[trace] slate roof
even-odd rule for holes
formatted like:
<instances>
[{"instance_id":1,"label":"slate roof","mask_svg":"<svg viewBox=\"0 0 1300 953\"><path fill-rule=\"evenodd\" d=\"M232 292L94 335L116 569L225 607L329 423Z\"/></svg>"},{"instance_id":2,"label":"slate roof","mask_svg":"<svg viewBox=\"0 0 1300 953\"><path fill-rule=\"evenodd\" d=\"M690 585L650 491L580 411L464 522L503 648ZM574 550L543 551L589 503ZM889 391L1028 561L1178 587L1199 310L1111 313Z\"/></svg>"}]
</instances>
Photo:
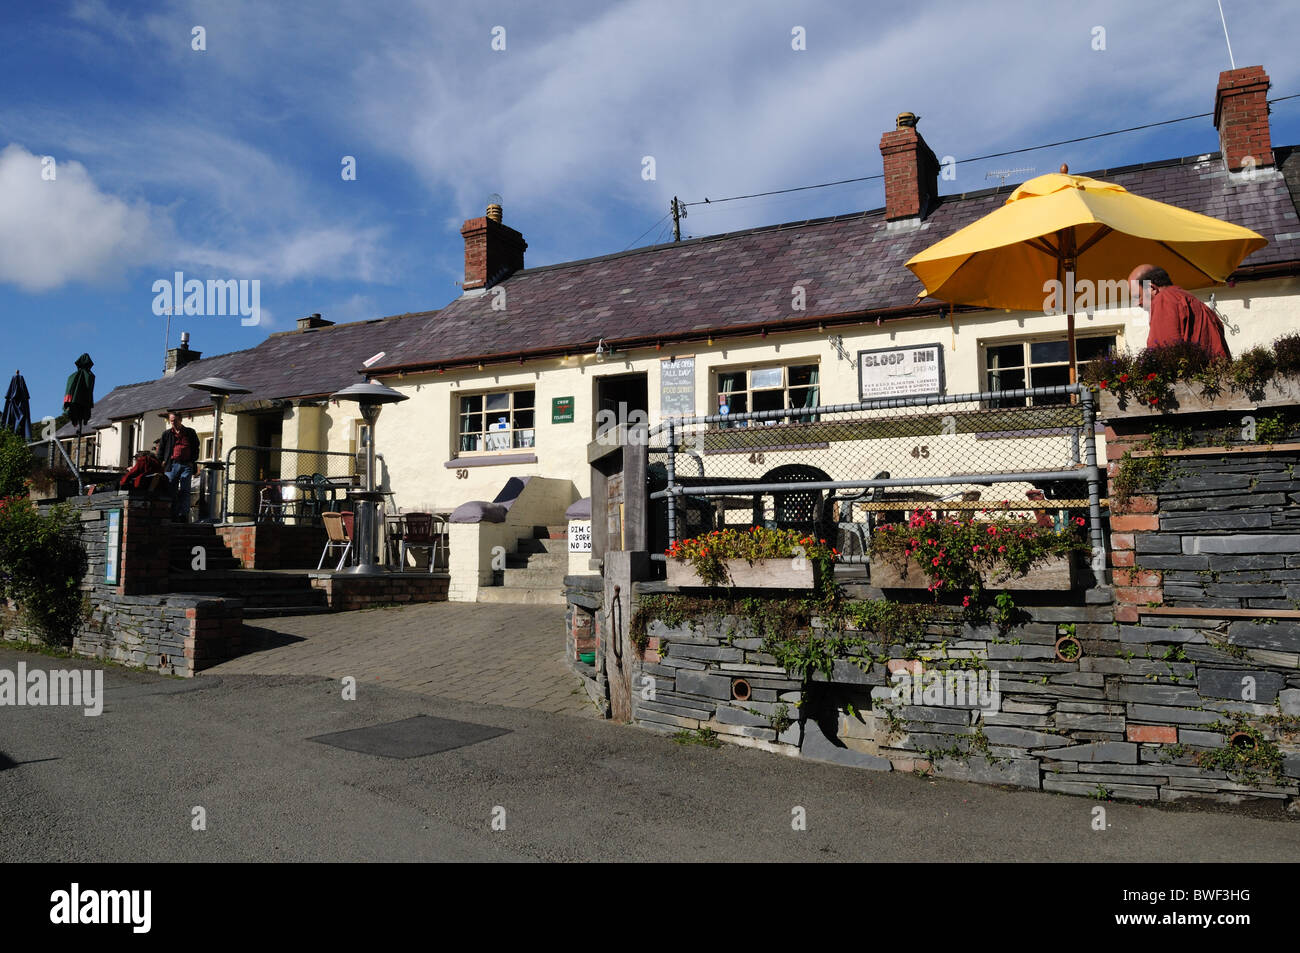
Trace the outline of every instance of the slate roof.
<instances>
[{"instance_id":1,"label":"slate roof","mask_svg":"<svg viewBox=\"0 0 1300 953\"><path fill-rule=\"evenodd\" d=\"M791 325L792 286L806 288L806 311L795 318L879 312L914 307L921 284L903 265L914 254L1000 206L1014 186L968 194L946 196L918 228L888 227L883 209L710 236L591 259L522 270L503 281L506 309L493 311L493 292L465 295L448 304L372 368L372 372L513 356L546 348L590 350L602 336L608 341L656 339L763 324L772 330ZM1297 214L1300 150L1285 146L1274 151L1284 175L1262 171L1251 183L1230 180L1217 153L1085 173L1120 184L1136 194L1253 228L1271 243L1245 260L1242 268L1300 261L1300 218Z\"/></svg>"},{"instance_id":2,"label":"slate roof","mask_svg":"<svg viewBox=\"0 0 1300 953\"><path fill-rule=\"evenodd\" d=\"M173 375L150 381L117 387L96 402L88 430L109 426L113 421L163 409L187 410L211 407L209 396L186 385L211 375L226 378L250 388L251 393L234 398L228 406L232 411L257 402L325 396L360 380L363 362L376 354L405 342L422 315L402 315L382 319L347 323L305 331L290 331L273 334L254 348L203 358L183 367ZM75 435L75 428L63 427L57 436L64 437Z\"/></svg>"},{"instance_id":3,"label":"slate roof","mask_svg":"<svg viewBox=\"0 0 1300 953\"><path fill-rule=\"evenodd\" d=\"M463 295L439 310L272 335L255 348L204 358L166 378L116 388L96 404L90 428L163 408L185 410L209 407L207 396L185 385L207 376L227 377L253 389L230 409L265 401L324 396L358 380L362 362L382 350L386 355L368 370L369 374L482 360L497 362L544 349L591 350L597 341L651 340L762 325L774 331L823 316L887 314L896 310L937 311L936 303L916 304L921 284L903 265L912 255L998 207L1015 185L944 197L919 227L889 227L883 209L703 237L601 257L523 270L503 280L506 309L493 310L493 291ZM1269 266L1296 266L1300 259L1300 146L1274 149L1281 175L1263 170L1255 182L1229 179L1218 153L1083 173L1119 184L1137 194L1252 228L1271 243L1244 260L1242 272ZM805 287L807 310L793 319L790 308L793 285Z\"/></svg>"}]
</instances>

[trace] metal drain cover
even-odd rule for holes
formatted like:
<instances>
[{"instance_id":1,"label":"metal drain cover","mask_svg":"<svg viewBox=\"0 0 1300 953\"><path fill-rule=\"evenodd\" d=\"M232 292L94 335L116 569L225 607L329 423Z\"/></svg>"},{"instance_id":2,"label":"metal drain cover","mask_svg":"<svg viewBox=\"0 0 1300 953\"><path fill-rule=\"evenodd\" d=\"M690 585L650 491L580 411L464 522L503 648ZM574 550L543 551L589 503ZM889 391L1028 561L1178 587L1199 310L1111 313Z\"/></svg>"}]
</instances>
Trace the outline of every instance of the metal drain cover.
<instances>
[{"instance_id":1,"label":"metal drain cover","mask_svg":"<svg viewBox=\"0 0 1300 953\"><path fill-rule=\"evenodd\" d=\"M403 759L426 756L481 742L511 732L507 729L422 715L398 721L315 736L308 740L356 752L390 758Z\"/></svg>"}]
</instances>

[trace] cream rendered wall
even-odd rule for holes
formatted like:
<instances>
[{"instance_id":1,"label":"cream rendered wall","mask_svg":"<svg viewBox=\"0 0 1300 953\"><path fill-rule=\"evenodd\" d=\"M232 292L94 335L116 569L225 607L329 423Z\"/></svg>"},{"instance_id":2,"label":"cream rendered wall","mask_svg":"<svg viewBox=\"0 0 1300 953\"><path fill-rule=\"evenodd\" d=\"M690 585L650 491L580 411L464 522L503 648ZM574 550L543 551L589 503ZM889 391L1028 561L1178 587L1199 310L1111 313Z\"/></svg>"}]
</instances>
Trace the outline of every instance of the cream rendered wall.
<instances>
[{"instance_id":1,"label":"cream rendered wall","mask_svg":"<svg viewBox=\"0 0 1300 953\"><path fill-rule=\"evenodd\" d=\"M815 361L820 365L821 403L852 403L858 396L857 371L826 342L830 334L842 335L846 351L856 360L858 350L935 343L943 345L947 394L981 391L984 383L983 346L1066 334L1066 316L1024 312L991 311L957 316L951 327L947 319L927 318L835 328L795 335L777 335L639 350L601 363L588 354L511 366L387 377L382 381L411 398L382 410L376 446L385 459L389 484L402 508L428 503L447 509L467 500L491 500L510 476L539 475L572 481L579 497L591 492L585 446L593 439L595 382L600 376L646 372L651 426L659 424L659 360L675 356L695 355L696 413L705 414L716 408L715 370L734 366ZM458 458L454 451L455 398L460 394L529 386L535 388L536 448L507 453L536 453L538 463L494 466L445 466ZM1198 291L1198 296L1207 301L1212 290L1229 328L1228 340L1234 354L1297 329L1300 306L1300 279L1278 279ZM1116 333L1119 345L1136 351L1145 345L1149 318L1140 308L1122 308L1076 316L1076 334ZM1029 438L999 441L999 455L1007 467L1029 465L1037 456ZM575 423L551 424L551 398L573 396L575 403ZM911 459L900 445L885 463L894 475L907 474ZM808 454L774 453L764 461L767 468L786 462L808 462ZM330 432L331 450L339 436L337 427Z\"/></svg>"}]
</instances>

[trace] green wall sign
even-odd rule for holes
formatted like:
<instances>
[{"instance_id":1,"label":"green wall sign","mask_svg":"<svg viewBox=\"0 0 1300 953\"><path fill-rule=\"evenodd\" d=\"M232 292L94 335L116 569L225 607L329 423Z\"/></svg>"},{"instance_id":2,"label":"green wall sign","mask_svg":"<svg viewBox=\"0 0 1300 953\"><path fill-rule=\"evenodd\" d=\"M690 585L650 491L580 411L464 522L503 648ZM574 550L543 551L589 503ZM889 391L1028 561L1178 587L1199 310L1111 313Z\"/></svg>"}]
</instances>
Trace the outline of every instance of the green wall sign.
<instances>
[{"instance_id":1,"label":"green wall sign","mask_svg":"<svg viewBox=\"0 0 1300 953\"><path fill-rule=\"evenodd\" d=\"M568 396L566 397L557 397L552 399L552 424L574 423L574 397Z\"/></svg>"}]
</instances>

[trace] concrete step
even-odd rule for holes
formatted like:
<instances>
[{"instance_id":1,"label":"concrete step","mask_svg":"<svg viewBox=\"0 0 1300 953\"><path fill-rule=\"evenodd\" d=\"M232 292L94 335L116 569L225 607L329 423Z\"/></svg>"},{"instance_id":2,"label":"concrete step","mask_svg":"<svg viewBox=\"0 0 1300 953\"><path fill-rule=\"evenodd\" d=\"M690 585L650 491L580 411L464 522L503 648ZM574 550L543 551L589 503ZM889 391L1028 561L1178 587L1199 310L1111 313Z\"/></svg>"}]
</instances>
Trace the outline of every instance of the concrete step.
<instances>
[{"instance_id":1,"label":"concrete step","mask_svg":"<svg viewBox=\"0 0 1300 953\"><path fill-rule=\"evenodd\" d=\"M271 618L280 616L326 614L332 611L327 605L290 605L281 606L245 607L242 616L244 620Z\"/></svg>"},{"instance_id":2,"label":"concrete step","mask_svg":"<svg viewBox=\"0 0 1300 953\"><path fill-rule=\"evenodd\" d=\"M540 588L514 587L510 588L498 587L480 588L477 601L479 603L544 605L565 605L564 591L557 586Z\"/></svg>"},{"instance_id":3,"label":"concrete step","mask_svg":"<svg viewBox=\"0 0 1300 953\"><path fill-rule=\"evenodd\" d=\"M568 552L541 552L537 553L506 555L506 569L531 569L566 570L568 563Z\"/></svg>"},{"instance_id":4,"label":"concrete step","mask_svg":"<svg viewBox=\"0 0 1300 953\"><path fill-rule=\"evenodd\" d=\"M208 571L231 571L240 569L242 564L236 557L229 555L220 555L208 553L206 557L206 566ZM178 556L173 555L169 563L170 572L174 575L195 572L193 568L193 556L188 553Z\"/></svg>"},{"instance_id":5,"label":"concrete step","mask_svg":"<svg viewBox=\"0 0 1300 953\"><path fill-rule=\"evenodd\" d=\"M549 553L567 553L568 542L567 537L562 539L540 538L527 538L519 540L516 547L516 554Z\"/></svg>"},{"instance_id":6,"label":"concrete step","mask_svg":"<svg viewBox=\"0 0 1300 953\"><path fill-rule=\"evenodd\" d=\"M550 569L505 569L502 575L504 588L528 588L553 586L558 589L563 586L564 572Z\"/></svg>"}]
</instances>

